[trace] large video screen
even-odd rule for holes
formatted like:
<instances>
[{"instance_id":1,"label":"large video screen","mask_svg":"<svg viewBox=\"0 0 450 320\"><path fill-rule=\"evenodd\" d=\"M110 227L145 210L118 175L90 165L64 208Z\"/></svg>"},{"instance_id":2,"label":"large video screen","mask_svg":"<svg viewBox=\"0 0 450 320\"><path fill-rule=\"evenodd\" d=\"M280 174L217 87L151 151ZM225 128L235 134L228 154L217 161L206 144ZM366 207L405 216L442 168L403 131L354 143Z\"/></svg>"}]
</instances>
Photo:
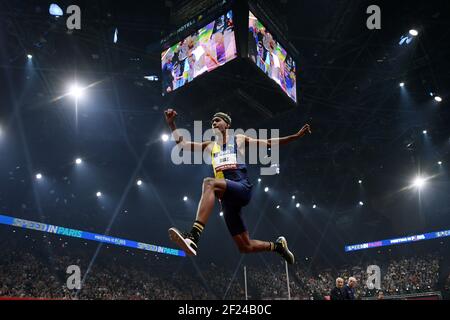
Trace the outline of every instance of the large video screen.
<instances>
[{"instance_id":1,"label":"large video screen","mask_svg":"<svg viewBox=\"0 0 450 320\"><path fill-rule=\"evenodd\" d=\"M249 58L253 60L259 68L263 71L280 86L285 93L293 100L297 103L296 80L296 65L293 59L280 44L276 41L272 35L263 25L253 13L249 11Z\"/></svg>"},{"instance_id":2,"label":"large video screen","mask_svg":"<svg viewBox=\"0 0 450 320\"><path fill-rule=\"evenodd\" d=\"M166 50L162 52L162 72L163 94L171 92L179 88L204 73L209 72L221 66L237 57L237 53L235 37L232 10L226 13L188 37Z\"/></svg>"}]
</instances>

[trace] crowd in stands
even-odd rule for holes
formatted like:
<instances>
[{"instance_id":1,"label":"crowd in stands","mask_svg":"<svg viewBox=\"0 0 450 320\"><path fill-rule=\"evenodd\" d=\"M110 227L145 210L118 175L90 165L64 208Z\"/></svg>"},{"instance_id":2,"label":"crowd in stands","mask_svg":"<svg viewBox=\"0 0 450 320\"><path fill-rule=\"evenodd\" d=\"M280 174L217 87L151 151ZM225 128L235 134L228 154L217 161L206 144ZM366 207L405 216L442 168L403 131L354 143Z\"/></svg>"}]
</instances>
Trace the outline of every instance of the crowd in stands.
<instances>
[{"instance_id":1,"label":"crowd in stands","mask_svg":"<svg viewBox=\"0 0 450 320\"><path fill-rule=\"evenodd\" d=\"M89 268L91 260L54 252L48 255L28 249L13 248L4 250L0 258L0 297L11 297L57 299L141 299L160 300L245 299L245 283L249 299L287 299L289 294L291 299L306 300L326 299L335 285L336 278L341 277L346 281L351 277L356 278L355 297L359 299L376 295L379 290L367 288L367 265L375 264L372 260L356 266L343 267L339 270L327 269L313 270L306 265L296 264L289 268L289 293L288 291L285 265L281 262L275 265L253 266L246 266L246 280L244 277L243 266L237 270L229 270L225 267L212 264L200 267L196 272L187 272L185 268L161 261L157 267L141 266L133 263L119 262L112 257L105 261L93 263ZM438 255L425 256L413 256L390 259L382 263L376 263L381 269L381 289L386 296L442 290L450 290L450 275L439 288L440 259ZM69 276L66 272L68 265L78 265L82 271L81 290L69 290L66 281ZM156 253L148 259L158 259Z\"/></svg>"}]
</instances>

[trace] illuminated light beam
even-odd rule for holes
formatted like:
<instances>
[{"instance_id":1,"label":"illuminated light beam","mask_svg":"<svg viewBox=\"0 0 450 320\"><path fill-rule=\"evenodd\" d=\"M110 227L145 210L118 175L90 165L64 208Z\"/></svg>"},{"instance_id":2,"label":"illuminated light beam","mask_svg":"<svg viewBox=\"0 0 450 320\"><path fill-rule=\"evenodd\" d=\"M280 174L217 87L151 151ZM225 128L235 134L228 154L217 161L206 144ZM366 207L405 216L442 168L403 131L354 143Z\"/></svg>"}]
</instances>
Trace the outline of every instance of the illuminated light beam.
<instances>
[{"instance_id":1,"label":"illuminated light beam","mask_svg":"<svg viewBox=\"0 0 450 320\"><path fill-rule=\"evenodd\" d=\"M9 225L15 227L27 229L70 237L105 243L120 246L149 251L170 255L184 257L187 255L183 252L185 251L160 246L124 239L94 233L47 224L13 217L4 215L0 215L0 224Z\"/></svg>"},{"instance_id":2,"label":"illuminated light beam","mask_svg":"<svg viewBox=\"0 0 450 320\"><path fill-rule=\"evenodd\" d=\"M426 183L426 179L421 177L418 177L414 180L413 185L418 188L422 188L425 184Z\"/></svg>"},{"instance_id":3,"label":"illuminated light beam","mask_svg":"<svg viewBox=\"0 0 450 320\"><path fill-rule=\"evenodd\" d=\"M85 88L80 87L77 83L71 85L69 91L69 95L73 96L73 97L77 98L77 99L82 97L84 93L85 89Z\"/></svg>"},{"instance_id":4,"label":"illuminated light beam","mask_svg":"<svg viewBox=\"0 0 450 320\"><path fill-rule=\"evenodd\" d=\"M436 175L428 176L423 176L419 175L411 181L409 185L406 186L395 192L395 193L402 192L413 189L418 189L419 187L417 183L422 183L421 189L422 188L425 186L423 185L428 183L428 181L429 181L441 175L442 174L434 174ZM420 177L423 180L418 180L416 179Z\"/></svg>"},{"instance_id":5,"label":"illuminated light beam","mask_svg":"<svg viewBox=\"0 0 450 320\"><path fill-rule=\"evenodd\" d=\"M92 87L96 86L96 85L101 83L107 80L100 80L93 83L88 85L89 86L84 86L80 88L83 92ZM54 98L50 101L52 103L62 99L68 96L71 96L72 94L69 89L68 92L64 94Z\"/></svg>"}]
</instances>

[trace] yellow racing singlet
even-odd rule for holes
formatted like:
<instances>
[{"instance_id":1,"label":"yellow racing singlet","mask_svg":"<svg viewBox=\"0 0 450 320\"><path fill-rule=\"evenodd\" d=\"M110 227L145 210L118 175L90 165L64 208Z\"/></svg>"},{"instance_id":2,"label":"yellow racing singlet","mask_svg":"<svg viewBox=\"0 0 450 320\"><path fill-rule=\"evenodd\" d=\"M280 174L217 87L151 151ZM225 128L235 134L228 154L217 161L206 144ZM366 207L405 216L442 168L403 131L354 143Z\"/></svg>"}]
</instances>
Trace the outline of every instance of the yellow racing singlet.
<instances>
[{"instance_id":1,"label":"yellow racing singlet","mask_svg":"<svg viewBox=\"0 0 450 320\"><path fill-rule=\"evenodd\" d=\"M224 171L229 170L234 170L238 169L237 160L237 152L235 144L234 137L232 139L233 143L227 143L225 148L222 147L215 141L211 152L211 157L214 174L216 179L225 179Z\"/></svg>"}]
</instances>

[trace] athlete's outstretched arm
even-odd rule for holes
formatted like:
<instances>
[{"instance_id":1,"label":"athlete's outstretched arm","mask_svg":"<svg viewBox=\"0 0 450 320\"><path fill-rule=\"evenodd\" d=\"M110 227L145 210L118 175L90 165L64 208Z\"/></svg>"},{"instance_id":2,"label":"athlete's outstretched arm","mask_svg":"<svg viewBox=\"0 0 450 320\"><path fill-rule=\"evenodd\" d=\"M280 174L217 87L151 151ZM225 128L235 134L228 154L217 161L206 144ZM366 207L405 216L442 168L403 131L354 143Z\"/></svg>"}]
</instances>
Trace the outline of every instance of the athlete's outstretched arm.
<instances>
[{"instance_id":1,"label":"athlete's outstretched arm","mask_svg":"<svg viewBox=\"0 0 450 320\"><path fill-rule=\"evenodd\" d=\"M202 152L203 151L208 147L211 142L207 141L200 143L189 141L185 141L183 137L179 133L176 127L175 120L176 115L177 117L177 113L176 111L172 109L167 109L169 110L164 111L166 121L169 127L172 131L172 134L177 145L184 149L192 151L198 151Z\"/></svg>"},{"instance_id":2,"label":"athlete's outstretched arm","mask_svg":"<svg viewBox=\"0 0 450 320\"><path fill-rule=\"evenodd\" d=\"M253 138L243 135L239 135L239 138L243 138L245 142L251 144L255 144L263 146L265 145L270 147L274 144L283 145L296 140L302 137L307 134L312 134L309 124L306 124L296 133L292 135L278 138L268 139L257 139Z\"/></svg>"}]
</instances>

